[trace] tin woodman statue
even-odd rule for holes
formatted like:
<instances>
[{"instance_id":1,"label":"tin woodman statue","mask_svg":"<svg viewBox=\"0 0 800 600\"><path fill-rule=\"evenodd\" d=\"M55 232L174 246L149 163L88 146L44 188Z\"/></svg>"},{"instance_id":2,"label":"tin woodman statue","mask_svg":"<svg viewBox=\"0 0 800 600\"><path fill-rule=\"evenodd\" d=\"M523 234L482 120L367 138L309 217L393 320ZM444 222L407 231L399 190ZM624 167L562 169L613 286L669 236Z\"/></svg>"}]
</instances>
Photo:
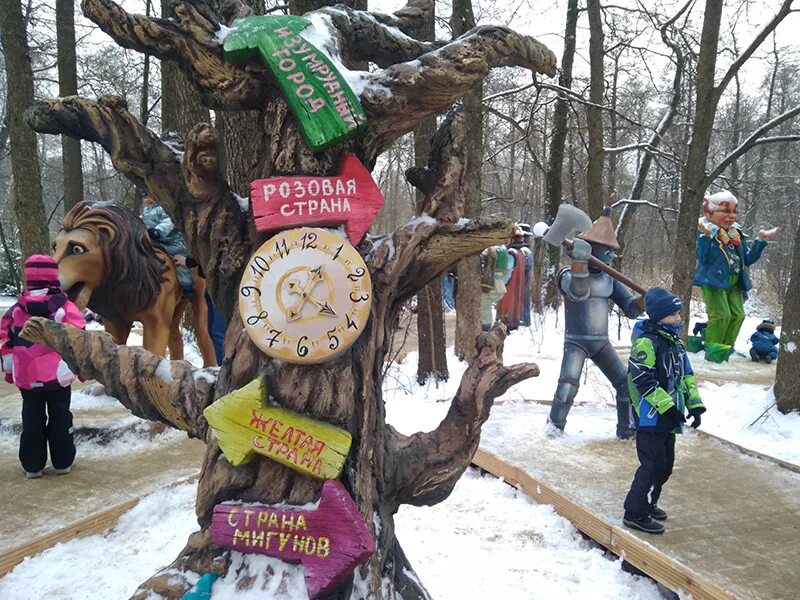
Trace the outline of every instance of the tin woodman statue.
<instances>
[{"instance_id":1,"label":"tin woodman statue","mask_svg":"<svg viewBox=\"0 0 800 600\"><path fill-rule=\"evenodd\" d=\"M562 270L558 275L559 288L564 296L565 316L565 339L561 370L548 422L560 431L564 429L567 417L579 388L582 370L587 357L594 362L614 387L616 394L617 419L616 436L624 440L635 434L630 423L630 399L627 383L627 370L609 341L608 328L608 302L610 298L630 318L635 318L642 314L642 296L636 296L622 283L588 263L590 254L607 265L611 264L614 250L619 248L608 209L605 214L596 220L589 231L576 237L573 248L567 252L572 261L571 266Z\"/></svg>"}]
</instances>

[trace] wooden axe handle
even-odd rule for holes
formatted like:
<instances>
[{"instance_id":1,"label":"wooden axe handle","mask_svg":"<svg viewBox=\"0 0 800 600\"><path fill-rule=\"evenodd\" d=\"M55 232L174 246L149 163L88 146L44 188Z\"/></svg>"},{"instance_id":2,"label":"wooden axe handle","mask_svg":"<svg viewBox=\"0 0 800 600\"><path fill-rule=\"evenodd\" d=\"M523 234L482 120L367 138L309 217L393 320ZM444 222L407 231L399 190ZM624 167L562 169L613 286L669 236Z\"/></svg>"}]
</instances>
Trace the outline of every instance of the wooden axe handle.
<instances>
[{"instance_id":1,"label":"wooden axe handle","mask_svg":"<svg viewBox=\"0 0 800 600\"><path fill-rule=\"evenodd\" d=\"M626 286L642 295L646 293L647 290L640 285L612 267L604 263L590 254L588 261L590 264L626 285ZM566 239L562 242L562 246L571 251L574 245L572 241Z\"/></svg>"}]
</instances>

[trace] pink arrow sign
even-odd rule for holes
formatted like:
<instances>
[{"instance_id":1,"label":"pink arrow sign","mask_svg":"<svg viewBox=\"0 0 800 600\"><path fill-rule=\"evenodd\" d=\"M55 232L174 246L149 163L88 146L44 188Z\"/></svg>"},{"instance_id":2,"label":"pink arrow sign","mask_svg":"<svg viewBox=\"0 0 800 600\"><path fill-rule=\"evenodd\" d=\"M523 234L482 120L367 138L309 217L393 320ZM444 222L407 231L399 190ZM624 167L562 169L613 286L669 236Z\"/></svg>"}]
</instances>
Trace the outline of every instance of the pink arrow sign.
<instances>
[{"instance_id":1,"label":"pink arrow sign","mask_svg":"<svg viewBox=\"0 0 800 600\"><path fill-rule=\"evenodd\" d=\"M296 177L275 177L253 181L250 185L253 210L257 230L266 232L286 229L299 226L338 226L344 224L348 238L353 245L357 245L361 240L383 205L384 199L380 190L369 173L356 156L345 152L339 175L331 177L300 176Z\"/></svg>"},{"instance_id":2,"label":"pink arrow sign","mask_svg":"<svg viewBox=\"0 0 800 600\"><path fill-rule=\"evenodd\" d=\"M303 565L309 597L313 598L331 591L360 563L374 553L374 542L370 531L363 520L356 505L343 485L338 480L326 480L323 485L319 507L315 510L290 509L260 504L225 503L215 505L209 530L212 541L225 548L247 553L260 553Z\"/></svg>"}]
</instances>

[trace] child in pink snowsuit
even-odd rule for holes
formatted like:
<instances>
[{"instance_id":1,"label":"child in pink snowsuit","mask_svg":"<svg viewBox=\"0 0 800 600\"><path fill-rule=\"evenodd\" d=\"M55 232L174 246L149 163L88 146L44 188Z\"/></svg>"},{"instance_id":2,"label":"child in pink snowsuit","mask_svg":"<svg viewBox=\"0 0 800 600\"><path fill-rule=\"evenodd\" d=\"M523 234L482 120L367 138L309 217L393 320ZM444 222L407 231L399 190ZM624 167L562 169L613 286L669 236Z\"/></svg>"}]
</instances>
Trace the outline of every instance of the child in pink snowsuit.
<instances>
[{"instance_id":1,"label":"child in pink snowsuit","mask_svg":"<svg viewBox=\"0 0 800 600\"><path fill-rule=\"evenodd\" d=\"M20 441L19 457L27 478L40 478L47 462L47 448L49 444L52 464L57 475L70 472L75 456L70 407L71 383L76 377L57 353L45 346L27 341L19 335L25 323L33 316L43 317L82 328L86 325L79 310L60 288L57 265L53 258L43 255L33 255L24 264L25 291L0 320L0 352L5 379L19 388L22 396L22 431Z\"/></svg>"}]
</instances>

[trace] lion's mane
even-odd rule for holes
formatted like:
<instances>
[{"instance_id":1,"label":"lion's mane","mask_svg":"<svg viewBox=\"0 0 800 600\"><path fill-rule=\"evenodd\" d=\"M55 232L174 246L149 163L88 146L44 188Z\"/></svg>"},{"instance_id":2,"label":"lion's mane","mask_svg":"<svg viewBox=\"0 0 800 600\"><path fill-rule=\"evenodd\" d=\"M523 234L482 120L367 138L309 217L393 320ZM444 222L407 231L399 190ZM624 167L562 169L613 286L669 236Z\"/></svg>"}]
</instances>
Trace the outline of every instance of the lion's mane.
<instances>
[{"instance_id":1,"label":"lion's mane","mask_svg":"<svg viewBox=\"0 0 800 600\"><path fill-rule=\"evenodd\" d=\"M88 302L89 308L111 321L123 322L132 320L134 316L153 305L160 292L167 265L157 252L164 250L151 240L141 219L124 206L108 201L92 202L84 201L74 206L64 217L62 229L66 232L76 229L85 229L94 233L100 242L106 268L100 288L94 290Z\"/></svg>"}]
</instances>

